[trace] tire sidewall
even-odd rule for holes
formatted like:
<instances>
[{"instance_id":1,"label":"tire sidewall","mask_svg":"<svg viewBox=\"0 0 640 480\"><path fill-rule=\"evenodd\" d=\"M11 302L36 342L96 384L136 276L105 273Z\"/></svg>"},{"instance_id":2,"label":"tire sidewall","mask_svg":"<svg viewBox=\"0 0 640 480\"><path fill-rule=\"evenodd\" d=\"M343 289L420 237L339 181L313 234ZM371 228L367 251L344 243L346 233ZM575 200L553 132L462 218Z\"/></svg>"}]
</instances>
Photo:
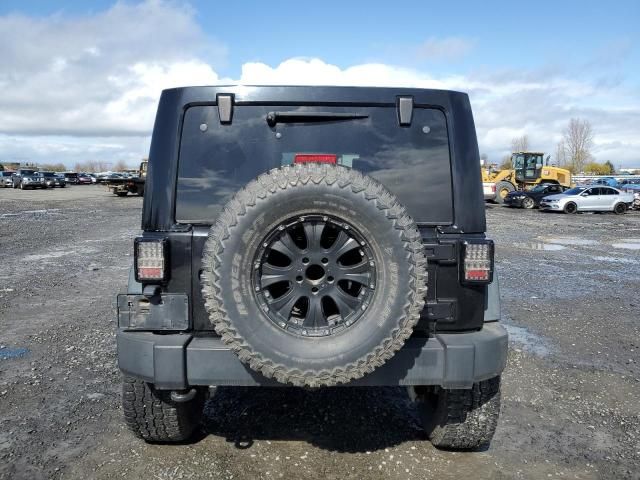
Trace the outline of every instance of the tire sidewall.
<instances>
[{"instance_id":1,"label":"tire sidewall","mask_svg":"<svg viewBox=\"0 0 640 480\"><path fill-rule=\"evenodd\" d=\"M361 194L353 194L350 189L342 189L335 185L309 183L280 190L257 203L261 206L248 207L245 215L238 217L238 223L228 230L229 236L224 240L223 251L218 254L218 261L208 267L220 278L219 301L239 336L249 345L250 350L276 363L302 370L331 370L355 362L369 354L391 336L404 312L411 277L410 264L401 233L376 205ZM324 337L301 337L279 328L260 310L253 283L254 267L261 244L267 235L288 219L311 214L327 214L342 219L354 227L366 240L373 254L376 267L376 287L370 304L365 312L353 325L338 333Z\"/></svg>"}]
</instances>

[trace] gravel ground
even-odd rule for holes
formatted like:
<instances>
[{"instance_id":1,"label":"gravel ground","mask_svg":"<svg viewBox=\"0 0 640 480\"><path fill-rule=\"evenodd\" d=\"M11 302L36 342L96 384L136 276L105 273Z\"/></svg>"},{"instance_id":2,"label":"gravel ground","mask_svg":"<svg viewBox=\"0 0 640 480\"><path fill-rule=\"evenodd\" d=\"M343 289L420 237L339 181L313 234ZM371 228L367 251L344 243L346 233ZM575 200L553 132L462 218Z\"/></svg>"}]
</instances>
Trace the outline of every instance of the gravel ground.
<instances>
[{"instance_id":1,"label":"gravel ground","mask_svg":"<svg viewBox=\"0 0 640 480\"><path fill-rule=\"evenodd\" d=\"M316 392L290 388L258 389L220 389L207 404L202 433L194 442L183 445L148 445L134 438L124 427L120 407L120 375L116 367L113 302L115 293L125 288L133 240L139 229L141 198L118 198L95 186L76 186L63 190L33 191L0 190L0 479L73 478L319 478L328 479L359 478L640 478L640 355L640 215L637 211L623 216L587 214L569 216L488 206L489 233L497 242L497 267L501 280L504 322L512 335L509 362L503 377L503 414L493 443L486 451L461 453L435 450L426 440L405 392L396 388L327 389Z\"/></svg>"}]
</instances>

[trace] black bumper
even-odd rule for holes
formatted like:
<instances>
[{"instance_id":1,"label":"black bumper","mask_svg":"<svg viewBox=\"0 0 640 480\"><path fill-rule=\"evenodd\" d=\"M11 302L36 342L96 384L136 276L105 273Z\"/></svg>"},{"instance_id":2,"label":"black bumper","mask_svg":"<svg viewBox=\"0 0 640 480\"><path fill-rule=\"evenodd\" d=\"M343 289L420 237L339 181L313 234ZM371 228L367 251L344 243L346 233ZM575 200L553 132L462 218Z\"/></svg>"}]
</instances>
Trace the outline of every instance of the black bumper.
<instances>
[{"instance_id":1,"label":"black bumper","mask_svg":"<svg viewBox=\"0 0 640 480\"><path fill-rule=\"evenodd\" d=\"M118 360L120 369L127 374L155 384L158 389L185 389L191 386L282 386L283 384L255 372L241 362L235 354L216 337L198 337L187 333L167 334L157 334L146 332L127 331L120 329L117 333ZM439 385L446 388L470 388L473 383L499 375L505 367L508 347L506 330L496 322L489 322L481 331L466 333L438 334L430 338L411 338L399 352L384 365L365 377L351 382L346 386Z\"/></svg>"}]
</instances>

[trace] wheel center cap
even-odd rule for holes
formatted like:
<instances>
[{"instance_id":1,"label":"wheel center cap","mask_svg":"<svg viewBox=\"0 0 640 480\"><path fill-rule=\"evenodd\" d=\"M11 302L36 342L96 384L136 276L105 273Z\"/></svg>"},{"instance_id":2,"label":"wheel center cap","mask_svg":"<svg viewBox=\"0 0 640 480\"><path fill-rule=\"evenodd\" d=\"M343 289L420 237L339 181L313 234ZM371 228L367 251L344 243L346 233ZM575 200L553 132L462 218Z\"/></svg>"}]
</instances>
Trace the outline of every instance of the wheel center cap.
<instances>
[{"instance_id":1,"label":"wheel center cap","mask_svg":"<svg viewBox=\"0 0 640 480\"><path fill-rule=\"evenodd\" d=\"M323 267L319 265L315 264L308 267L305 272L306 278L312 282L316 282L322 279L325 275L325 271Z\"/></svg>"}]
</instances>

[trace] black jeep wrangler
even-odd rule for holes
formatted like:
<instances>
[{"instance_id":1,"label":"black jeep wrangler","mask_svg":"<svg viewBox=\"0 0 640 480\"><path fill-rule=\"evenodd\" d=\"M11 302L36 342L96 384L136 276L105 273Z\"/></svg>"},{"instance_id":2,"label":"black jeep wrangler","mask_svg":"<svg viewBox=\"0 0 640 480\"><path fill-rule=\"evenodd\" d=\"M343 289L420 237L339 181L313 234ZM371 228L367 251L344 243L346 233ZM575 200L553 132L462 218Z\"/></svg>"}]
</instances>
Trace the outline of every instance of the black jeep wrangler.
<instances>
[{"instance_id":1,"label":"black jeep wrangler","mask_svg":"<svg viewBox=\"0 0 640 480\"><path fill-rule=\"evenodd\" d=\"M127 293L117 296L117 342L119 366L124 374L123 405L126 421L137 435L149 441L181 441L187 439L198 425L206 397L214 386L406 386L422 417L425 429L434 446L471 449L490 442L496 427L500 403L500 375L506 364L507 333L499 324L499 294L493 271L493 243L487 237L477 140L468 95L449 91L380 88L219 86L170 89L162 93L154 127L142 218L142 235L134 241L134 261Z\"/></svg>"}]
</instances>

